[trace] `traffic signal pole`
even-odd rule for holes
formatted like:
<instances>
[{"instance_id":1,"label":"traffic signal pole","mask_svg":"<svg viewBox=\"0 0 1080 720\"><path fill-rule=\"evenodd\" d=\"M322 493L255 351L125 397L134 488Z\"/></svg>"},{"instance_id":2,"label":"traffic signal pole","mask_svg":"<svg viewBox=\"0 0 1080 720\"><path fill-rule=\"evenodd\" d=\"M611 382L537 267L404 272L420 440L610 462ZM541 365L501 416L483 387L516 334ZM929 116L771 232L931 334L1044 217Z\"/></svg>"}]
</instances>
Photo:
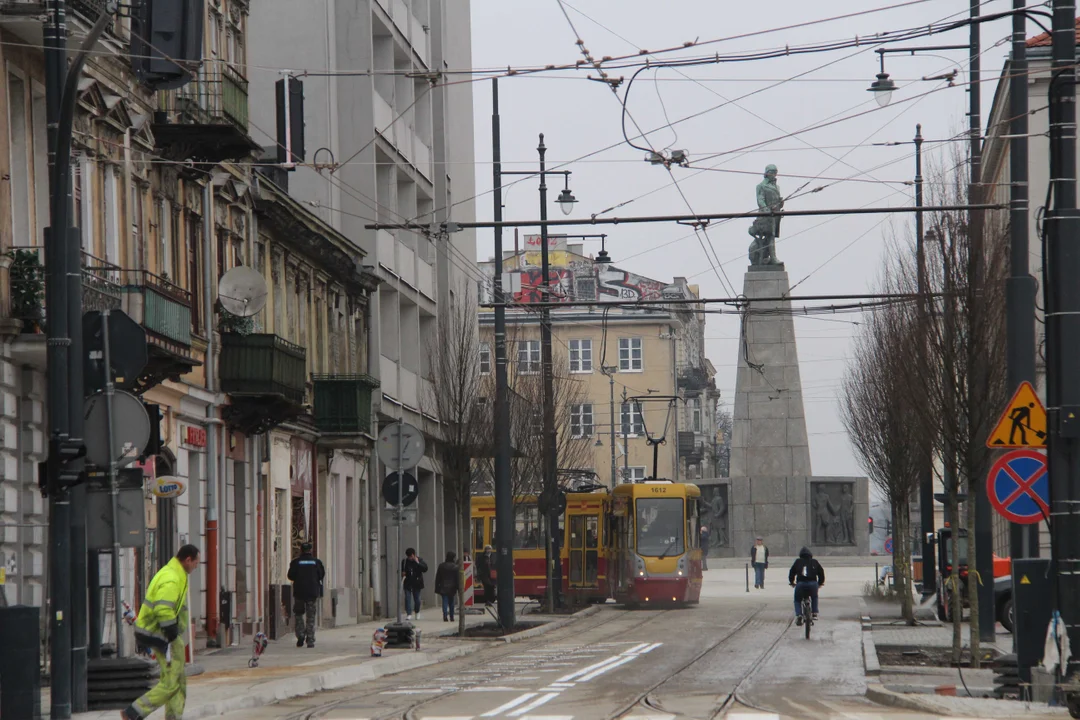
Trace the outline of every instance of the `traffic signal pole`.
<instances>
[{"instance_id":1,"label":"traffic signal pole","mask_svg":"<svg viewBox=\"0 0 1080 720\"><path fill-rule=\"evenodd\" d=\"M1080 648L1080 374L1076 369L1080 359L1080 284L1075 283L1080 274L1080 215L1077 211L1076 148L1075 0L1053 0L1051 85L1050 89L1050 186L1053 202L1047 225L1044 294L1047 369L1048 457L1050 483L1050 517L1055 603L1065 626L1074 653L1062 674L1072 686L1074 702L1076 695L1077 648Z\"/></svg>"}]
</instances>

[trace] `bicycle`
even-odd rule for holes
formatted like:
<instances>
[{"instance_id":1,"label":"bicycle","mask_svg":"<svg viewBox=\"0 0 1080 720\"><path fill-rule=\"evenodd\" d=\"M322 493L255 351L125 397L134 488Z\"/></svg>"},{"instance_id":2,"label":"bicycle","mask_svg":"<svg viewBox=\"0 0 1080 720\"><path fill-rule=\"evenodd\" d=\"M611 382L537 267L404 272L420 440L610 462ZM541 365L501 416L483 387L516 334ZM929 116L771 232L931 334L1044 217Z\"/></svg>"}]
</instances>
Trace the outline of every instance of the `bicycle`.
<instances>
[{"instance_id":1,"label":"bicycle","mask_svg":"<svg viewBox=\"0 0 1080 720\"><path fill-rule=\"evenodd\" d=\"M801 618L806 640L810 638L810 628L813 623L812 600L809 592L804 592L800 602ZM793 583L791 587L797 587Z\"/></svg>"}]
</instances>

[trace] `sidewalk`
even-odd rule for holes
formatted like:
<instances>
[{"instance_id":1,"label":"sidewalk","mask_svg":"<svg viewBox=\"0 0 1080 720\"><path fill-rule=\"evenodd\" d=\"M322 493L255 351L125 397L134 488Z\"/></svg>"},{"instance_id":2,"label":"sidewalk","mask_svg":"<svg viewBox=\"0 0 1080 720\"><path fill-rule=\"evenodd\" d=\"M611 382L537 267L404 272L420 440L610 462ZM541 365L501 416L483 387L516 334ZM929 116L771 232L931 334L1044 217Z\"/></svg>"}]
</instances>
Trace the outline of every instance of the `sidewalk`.
<instances>
[{"instance_id":1,"label":"sidewalk","mask_svg":"<svg viewBox=\"0 0 1080 720\"><path fill-rule=\"evenodd\" d=\"M318 631L315 649L297 648L292 635L270 643L255 669L246 667L251 656L251 638L246 638L244 645L196 654L195 664L203 672L188 677L187 706L184 714L185 720L196 720L238 710L255 708L293 697L323 690L337 689L389 675L465 656L491 646L493 641L464 639L442 634L456 632L457 624L443 623L438 610L422 614L422 619L413 623L421 633L421 649L385 649L381 658L370 657L372 633L388 621L365 623ZM575 615L558 617L528 614L527 619L545 621L545 625L517 634L515 640L551 631L600 609L590 608ZM108 710L74 714L73 720L116 720L118 710ZM469 626L491 621L489 615L465 615ZM43 692L42 710L47 713L49 706L48 689Z\"/></svg>"},{"instance_id":2,"label":"sidewalk","mask_svg":"<svg viewBox=\"0 0 1080 720\"><path fill-rule=\"evenodd\" d=\"M931 611L921 608L916 614L919 624L910 627L902 623L898 605L867 600L864 604L864 660L867 677L867 699L882 705L946 717L1009 718L1023 716L1068 717L1067 710L1039 704L992 698L994 670L964 668L959 673L956 668L916 664L890 665L879 663L878 648L947 649L952 647L953 625L938 622ZM997 628L997 640L989 646L1000 655L1012 652L1012 636L999 624ZM943 686L956 688L957 697L937 695L935 689ZM969 648L969 626L964 622L961 635L963 648Z\"/></svg>"}]
</instances>

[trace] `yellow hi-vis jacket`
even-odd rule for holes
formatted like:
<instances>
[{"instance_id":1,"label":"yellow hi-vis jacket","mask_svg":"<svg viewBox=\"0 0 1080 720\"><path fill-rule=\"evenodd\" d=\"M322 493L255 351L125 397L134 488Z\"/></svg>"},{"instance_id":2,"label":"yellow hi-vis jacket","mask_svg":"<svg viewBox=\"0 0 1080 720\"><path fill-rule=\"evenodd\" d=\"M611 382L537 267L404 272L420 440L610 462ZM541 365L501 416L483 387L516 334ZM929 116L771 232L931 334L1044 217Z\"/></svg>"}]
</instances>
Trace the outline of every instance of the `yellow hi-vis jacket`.
<instances>
[{"instance_id":1,"label":"yellow hi-vis jacket","mask_svg":"<svg viewBox=\"0 0 1080 720\"><path fill-rule=\"evenodd\" d=\"M174 557L152 579L136 620L135 635L140 644L165 650L169 643L164 631L166 627L176 626L181 639L188 622L187 596L188 584L188 576L179 560Z\"/></svg>"}]
</instances>

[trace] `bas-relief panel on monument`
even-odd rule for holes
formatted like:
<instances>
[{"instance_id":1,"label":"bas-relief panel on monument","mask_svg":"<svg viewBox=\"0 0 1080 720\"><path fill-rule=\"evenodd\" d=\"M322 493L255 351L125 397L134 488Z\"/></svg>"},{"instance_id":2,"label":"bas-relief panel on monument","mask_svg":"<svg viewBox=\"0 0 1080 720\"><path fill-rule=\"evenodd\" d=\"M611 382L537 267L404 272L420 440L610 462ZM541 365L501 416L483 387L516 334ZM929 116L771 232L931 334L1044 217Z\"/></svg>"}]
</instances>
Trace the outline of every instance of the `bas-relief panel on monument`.
<instances>
[{"instance_id":1,"label":"bas-relief panel on monument","mask_svg":"<svg viewBox=\"0 0 1080 720\"><path fill-rule=\"evenodd\" d=\"M731 543L731 530L728 511L729 507L728 484L700 485L701 494L700 523L708 527L710 532L710 547L729 547Z\"/></svg>"},{"instance_id":2,"label":"bas-relief panel on monument","mask_svg":"<svg viewBox=\"0 0 1080 720\"><path fill-rule=\"evenodd\" d=\"M855 482L811 482L811 541L817 546L853 546L857 544L855 532Z\"/></svg>"}]
</instances>

